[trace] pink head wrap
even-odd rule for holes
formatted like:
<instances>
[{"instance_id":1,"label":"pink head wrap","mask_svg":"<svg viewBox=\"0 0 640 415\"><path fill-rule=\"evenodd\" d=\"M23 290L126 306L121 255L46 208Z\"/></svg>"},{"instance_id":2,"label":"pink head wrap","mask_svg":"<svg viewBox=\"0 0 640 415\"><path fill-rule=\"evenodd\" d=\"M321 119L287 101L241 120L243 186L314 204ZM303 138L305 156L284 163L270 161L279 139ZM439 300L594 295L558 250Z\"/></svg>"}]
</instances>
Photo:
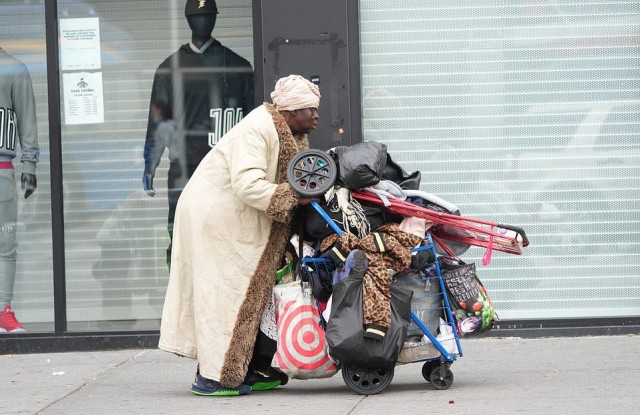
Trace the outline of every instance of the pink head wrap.
<instances>
[{"instance_id":1,"label":"pink head wrap","mask_svg":"<svg viewBox=\"0 0 640 415\"><path fill-rule=\"evenodd\" d=\"M320 94L318 86L307 80L303 77L299 75L290 75L279 79L276 83L275 88L271 95L272 100L278 110L286 110L290 111L307 108L319 108Z\"/></svg>"}]
</instances>

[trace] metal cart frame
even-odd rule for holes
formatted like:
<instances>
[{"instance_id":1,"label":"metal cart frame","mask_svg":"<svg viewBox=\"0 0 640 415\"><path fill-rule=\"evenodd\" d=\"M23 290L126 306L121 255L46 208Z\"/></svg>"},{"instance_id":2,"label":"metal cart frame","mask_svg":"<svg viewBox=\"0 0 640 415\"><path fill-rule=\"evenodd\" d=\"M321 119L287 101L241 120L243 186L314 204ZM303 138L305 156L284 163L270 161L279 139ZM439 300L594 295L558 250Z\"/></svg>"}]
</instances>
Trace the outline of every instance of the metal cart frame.
<instances>
[{"instance_id":1,"label":"metal cart frame","mask_svg":"<svg viewBox=\"0 0 640 415\"><path fill-rule=\"evenodd\" d=\"M440 291L437 295L441 295L446 324L450 326L454 337L457 353L450 353L423 323L415 313L411 310L411 318L438 351L440 353L438 357L415 360L409 363L424 362L422 372L423 378L436 389L442 390L447 389L453 384L453 374L450 367L457 357L463 356L455 321L447 294L441 270L437 260L438 256L431 233L427 231L425 238L428 244L413 249L412 251L430 250L433 254L434 264ZM348 362L342 365L342 371L343 379L348 386L357 393L361 394L370 395L381 392L390 384L393 377L393 369L368 369L349 366ZM306 257L301 260L303 272L319 272L318 266L325 266L326 271L330 272L326 262L331 261L326 258L310 258ZM342 231L314 200L311 204L316 211L328 224L336 234L341 235Z\"/></svg>"}]
</instances>

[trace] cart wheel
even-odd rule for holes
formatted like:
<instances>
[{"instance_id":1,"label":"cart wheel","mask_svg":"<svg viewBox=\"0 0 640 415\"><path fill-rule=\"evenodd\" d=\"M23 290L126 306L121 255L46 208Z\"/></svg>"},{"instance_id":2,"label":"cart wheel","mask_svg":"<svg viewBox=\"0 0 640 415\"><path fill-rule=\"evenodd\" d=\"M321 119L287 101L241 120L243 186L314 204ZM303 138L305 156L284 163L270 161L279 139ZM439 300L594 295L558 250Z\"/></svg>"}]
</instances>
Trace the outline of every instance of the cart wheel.
<instances>
[{"instance_id":1,"label":"cart wheel","mask_svg":"<svg viewBox=\"0 0 640 415\"><path fill-rule=\"evenodd\" d=\"M433 368L438 367L440 363L437 361L429 361L425 362L422 368L422 375L424 379L428 382L430 382L430 378Z\"/></svg>"},{"instance_id":2,"label":"cart wheel","mask_svg":"<svg viewBox=\"0 0 640 415\"><path fill-rule=\"evenodd\" d=\"M435 389L441 390L445 390L449 388L453 383L454 378L452 371L448 368L444 368L439 365L432 368L429 378L429 381ZM441 375L441 369L443 370L444 375Z\"/></svg>"},{"instance_id":3,"label":"cart wheel","mask_svg":"<svg viewBox=\"0 0 640 415\"><path fill-rule=\"evenodd\" d=\"M288 165L287 172L287 178L289 183L295 191L304 197L314 197L322 195L332 187L337 177L337 168L335 163L331 156L320 150L315 149L311 149L302 152L295 156Z\"/></svg>"},{"instance_id":4,"label":"cart wheel","mask_svg":"<svg viewBox=\"0 0 640 415\"><path fill-rule=\"evenodd\" d=\"M384 390L391 382L393 378L394 370L393 368L381 369L366 369L353 366L343 365L342 368L342 376L345 383L355 392L362 395L374 395Z\"/></svg>"}]
</instances>

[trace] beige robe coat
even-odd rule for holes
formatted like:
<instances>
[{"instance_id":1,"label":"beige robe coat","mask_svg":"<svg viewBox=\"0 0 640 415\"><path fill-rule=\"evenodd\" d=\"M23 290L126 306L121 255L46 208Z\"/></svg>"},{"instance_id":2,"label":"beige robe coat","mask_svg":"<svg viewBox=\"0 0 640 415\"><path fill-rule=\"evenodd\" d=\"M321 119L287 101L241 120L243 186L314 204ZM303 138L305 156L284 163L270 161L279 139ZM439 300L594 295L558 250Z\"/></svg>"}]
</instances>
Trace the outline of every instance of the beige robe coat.
<instances>
[{"instance_id":1,"label":"beige robe coat","mask_svg":"<svg viewBox=\"0 0 640 415\"><path fill-rule=\"evenodd\" d=\"M224 136L202 161L185 187L179 200L175 216L170 276L163 311L159 347L164 350L198 360L201 374L207 378L219 381L223 386L234 387L243 381L250 361L262 314L275 282L275 272L280 265L291 231L291 217L299 196L287 183L286 169L290 160L299 152L309 147L306 136L294 137L284 119L271 104L264 104L253 111Z\"/></svg>"}]
</instances>

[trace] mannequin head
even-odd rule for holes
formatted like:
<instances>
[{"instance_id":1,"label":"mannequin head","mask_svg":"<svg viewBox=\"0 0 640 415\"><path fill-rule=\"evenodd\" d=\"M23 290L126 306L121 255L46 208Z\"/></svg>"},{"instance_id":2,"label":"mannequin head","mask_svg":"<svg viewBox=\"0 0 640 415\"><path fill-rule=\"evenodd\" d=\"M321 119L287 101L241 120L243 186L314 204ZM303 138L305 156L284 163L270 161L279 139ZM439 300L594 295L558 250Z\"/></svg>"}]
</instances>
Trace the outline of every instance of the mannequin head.
<instances>
[{"instance_id":1,"label":"mannequin head","mask_svg":"<svg viewBox=\"0 0 640 415\"><path fill-rule=\"evenodd\" d=\"M215 0L187 0L185 4L185 16L192 31L192 41L195 46L199 48L200 47L211 38L211 34L215 26L218 9Z\"/></svg>"},{"instance_id":2,"label":"mannequin head","mask_svg":"<svg viewBox=\"0 0 640 415\"><path fill-rule=\"evenodd\" d=\"M187 20L190 28L192 31L192 39L195 43L197 39L205 42L210 39L213 30L215 26L217 14L211 13L202 13L198 14L194 14L187 16Z\"/></svg>"}]
</instances>

